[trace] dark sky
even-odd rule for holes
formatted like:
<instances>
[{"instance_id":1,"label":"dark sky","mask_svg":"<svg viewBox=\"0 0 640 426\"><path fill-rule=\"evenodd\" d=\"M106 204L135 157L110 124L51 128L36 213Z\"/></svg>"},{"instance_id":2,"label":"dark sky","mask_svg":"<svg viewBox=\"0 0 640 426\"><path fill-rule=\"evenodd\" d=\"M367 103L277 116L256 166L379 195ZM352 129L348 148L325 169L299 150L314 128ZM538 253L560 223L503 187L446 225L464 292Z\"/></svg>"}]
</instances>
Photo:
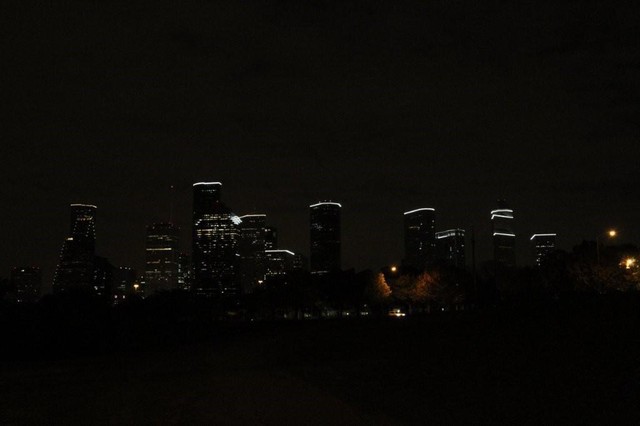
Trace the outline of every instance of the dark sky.
<instances>
[{"instance_id":1,"label":"dark sky","mask_svg":"<svg viewBox=\"0 0 640 426\"><path fill-rule=\"evenodd\" d=\"M202 179L223 181L223 200L237 213L264 212L280 232L280 246L308 254L308 204L330 198L343 204L344 266L363 270L402 258L402 211L418 207L436 207L438 229L476 226L482 258L489 257L489 212L503 196L515 210L519 263L528 262L528 237L534 232L558 232L560 246L567 249L612 225L620 229L620 241L639 243L640 177L640 9L636 2L544 1L442 1L400 2L246 1L238 2L143 2L121 5L110 2L14 2L0 6L1 85L2 190L0 276L19 263L43 266L49 281L68 227L68 203L87 202L98 204L98 251L117 265L143 266L145 224L169 218L170 186L175 185L175 219L183 228L184 248L189 249L191 184Z\"/></svg>"}]
</instances>

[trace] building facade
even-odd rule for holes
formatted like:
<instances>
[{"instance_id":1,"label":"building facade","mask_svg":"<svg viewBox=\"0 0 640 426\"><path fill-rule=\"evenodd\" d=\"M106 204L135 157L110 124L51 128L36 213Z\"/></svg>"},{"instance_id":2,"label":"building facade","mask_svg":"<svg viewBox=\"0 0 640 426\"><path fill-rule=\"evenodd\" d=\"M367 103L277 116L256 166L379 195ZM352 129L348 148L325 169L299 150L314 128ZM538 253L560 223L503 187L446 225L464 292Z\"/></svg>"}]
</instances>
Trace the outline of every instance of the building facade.
<instances>
[{"instance_id":1,"label":"building facade","mask_svg":"<svg viewBox=\"0 0 640 426\"><path fill-rule=\"evenodd\" d=\"M265 273L266 227L266 214L249 214L239 217L243 221L240 225L241 233L239 244L241 285L243 293L248 293L252 292L259 282L264 280Z\"/></svg>"},{"instance_id":2,"label":"building facade","mask_svg":"<svg viewBox=\"0 0 640 426\"><path fill-rule=\"evenodd\" d=\"M221 182L197 182L193 186L192 258L193 263L194 281L192 289L195 293L207 297L232 296L240 294L239 265L240 256L238 250L241 219L230 210L220 199Z\"/></svg>"},{"instance_id":3,"label":"building facade","mask_svg":"<svg viewBox=\"0 0 640 426\"><path fill-rule=\"evenodd\" d=\"M510 267L516 267L516 262L515 244L516 236L514 229L514 213L512 209L508 208L504 200L498 200L498 209L491 210L491 214L494 260L495 262L503 266Z\"/></svg>"},{"instance_id":4,"label":"building facade","mask_svg":"<svg viewBox=\"0 0 640 426\"><path fill-rule=\"evenodd\" d=\"M178 256L178 288L183 290L190 291L192 287L192 283L193 279L192 274L192 265L191 256L186 253L180 253Z\"/></svg>"},{"instance_id":5,"label":"building facade","mask_svg":"<svg viewBox=\"0 0 640 426\"><path fill-rule=\"evenodd\" d=\"M532 244L535 265L539 267L543 264L548 255L554 251L556 246L556 233L544 233L542 234L533 234L530 240Z\"/></svg>"},{"instance_id":6,"label":"building facade","mask_svg":"<svg viewBox=\"0 0 640 426\"><path fill-rule=\"evenodd\" d=\"M95 227L97 206L88 204L70 204L70 234L63 243L59 260L54 277L53 292L64 292L73 289L89 290L94 291L95 261L95 244L96 234Z\"/></svg>"},{"instance_id":7,"label":"building facade","mask_svg":"<svg viewBox=\"0 0 640 426\"><path fill-rule=\"evenodd\" d=\"M405 255L403 263L404 266L421 270L434 263L436 258L435 219L435 209L431 208L418 208L404 213L404 237Z\"/></svg>"},{"instance_id":8,"label":"building facade","mask_svg":"<svg viewBox=\"0 0 640 426\"><path fill-rule=\"evenodd\" d=\"M146 232L145 263L145 277L147 294L151 294L158 291L165 291L178 288L178 267L179 245L179 228L171 223L157 223L147 226Z\"/></svg>"},{"instance_id":9,"label":"building facade","mask_svg":"<svg viewBox=\"0 0 640 426\"><path fill-rule=\"evenodd\" d=\"M325 201L310 205L310 267L311 273L318 274L341 270L341 204L329 201Z\"/></svg>"},{"instance_id":10,"label":"building facade","mask_svg":"<svg viewBox=\"0 0 640 426\"><path fill-rule=\"evenodd\" d=\"M133 292L133 286L137 279L137 275L135 269L130 267L122 266L115 269L113 278L114 292L120 295L125 295Z\"/></svg>"},{"instance_id":11,"label":"building facade","mask_svg":"<svg viewBox=\"0 0 640 426\"><path fill-rule=\"evenodd\" d=\"M267 226L264 228L265 250L273 250L278 248L278 235L277 228L272 226Z\"/></svg>"},{"instance_id":12,"label":"building facade","mask_svg":"<svg viewBox=\"0 0 640 426\"><path fill-rule=\"evenodd\" d=\"M463 268L466 266L465 251L465 230L457 228L443 231L436 233L436 248L438 260L448 265Z\"/></svg>"},{"instance_id":13,"label":"building facade","mask_svg":"<svg viewBox=\"0 0 640 426\"><path fill-rule=\"evenodd\" d=\"M295 270L297 258L295 254L289 250L281 249L277 249L273 250L265 250L265 262L266 268L265 275L265 279L283 276L287 273Z\"/></svg>"},{"instance_id":14,"label":"building facade","mask_svg":"<svg viewBox=\"0 0 640 426\"><path fill-rule=\"evenodd\" d=\"M10 280L11 282L11 288L15 294L15 301L18 303L34 303L39 299L42 285L42 275L40 267L28 266L24 266L22 267L16 267L11 270Z\"/></svg>"}]
</instances>

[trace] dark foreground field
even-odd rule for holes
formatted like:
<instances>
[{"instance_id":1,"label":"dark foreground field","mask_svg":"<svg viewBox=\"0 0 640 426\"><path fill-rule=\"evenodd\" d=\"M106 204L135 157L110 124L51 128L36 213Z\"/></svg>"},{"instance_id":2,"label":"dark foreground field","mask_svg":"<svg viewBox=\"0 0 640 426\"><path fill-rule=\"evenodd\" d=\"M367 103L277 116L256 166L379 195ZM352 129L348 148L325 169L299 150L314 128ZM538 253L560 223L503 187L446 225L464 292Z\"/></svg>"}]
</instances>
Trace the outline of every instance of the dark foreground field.
<instances>
[{"instance_id":1,"label":"dark foreground field","mask_svg":"<svg viewBox=\"0 0 640 426\"><path fill-rule=\"evenodd\" d=\"M88 424L101 423L120 424L159 423L192 424L638 424L640 420L640 334L637 303L610 306L597 304L559 309L453 314L397 319L343 320L270 323L220 323L217 330L199 342L145 348L107 350L98 355L67 355L50 360L48 353L40 353L29 361L9 360L2 363L0 394L0 424Z\"/></svg>"}]
</instances>

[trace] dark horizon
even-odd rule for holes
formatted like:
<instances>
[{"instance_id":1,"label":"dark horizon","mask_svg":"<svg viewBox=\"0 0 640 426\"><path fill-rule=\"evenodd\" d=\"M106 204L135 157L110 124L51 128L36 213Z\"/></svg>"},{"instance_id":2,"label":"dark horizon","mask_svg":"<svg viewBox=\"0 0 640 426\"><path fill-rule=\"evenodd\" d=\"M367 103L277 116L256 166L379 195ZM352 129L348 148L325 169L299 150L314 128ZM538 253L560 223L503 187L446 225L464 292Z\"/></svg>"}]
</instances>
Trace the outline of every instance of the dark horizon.
<instances>
[{"instance_id":1,"label":"dark horizon","mask_svg":"<svg viewBox=\"0 0 640 426\"><path fill-rule=\"evenodd\" d=\"M145 226L171 217L181 228L183 250L190 249L191 184L203 179L223 182L223 201L238 214L267 213L267 223L278 228L280 246L308 255L308 205L328 198L342 203L343 267L373 270L402 258L402 212L419 207L436 208L436 231L457 227L476 230L480 262L491 258L489 213L503 197L515 211L517 264L532 263L528 240L532 233L556 232L558 247L566 250L613 227L620 231L616 243L638 243L640 124L640 65L640 7L636 4L561 1L546 4L416 2L393 3L267 2L249 4L144 2L135 5L75 4L71 7L17 3L6 8L1 47L5 60L2 85L7 111L1 132L4 150L2 198L7 206L0 214L2 250L0 276L7 276L11 267L25 265L42 266L45 289L49 286L67 228L69 203L85 202L97 205L97 252L117 266L131 266L143 271Z\"/></svg>"}]
</instances>

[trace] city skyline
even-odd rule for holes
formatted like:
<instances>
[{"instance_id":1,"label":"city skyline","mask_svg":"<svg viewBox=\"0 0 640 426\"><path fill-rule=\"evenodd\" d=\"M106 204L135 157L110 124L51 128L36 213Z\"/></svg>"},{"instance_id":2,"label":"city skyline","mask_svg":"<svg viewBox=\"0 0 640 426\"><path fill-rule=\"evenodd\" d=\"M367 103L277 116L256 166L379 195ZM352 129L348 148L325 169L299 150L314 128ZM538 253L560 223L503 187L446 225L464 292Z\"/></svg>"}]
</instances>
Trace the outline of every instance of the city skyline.
<instances>
[{"instance_id":1,"label":"city skyline","mask_svg":"<svg viewBox=\"0 0 640 426\"><path fill-rule=\"evenodd\" d=\"M638 158L640 151L637 50L639 9L636 4L559 2L510 6L477 3L369 2L365 5L334 3L273 3L221 5L214 2L184 8L161 2L135 4L82 4L63 10L26 3L7 9L4 41L3 94L8 111L3 126L2 211L0 276L16 265L41 265L45 284L52 275L65 233L66 208L71 201L99 205L98 252L116 264L143 269L144 227L149 223L173 221L181 227L181 241L189 241L191 183L205 178L225 181L225 199L238 214L260 211L268 215L284 248L307 253L307 206L320 199L335 199L343 203L343 266L359 270L399 261L403 254L401 212L420 206L434 206L438 212L437 231L459 227L476 230L479 259L488 259L491 252L489 213L498 198L506 198L517 213L517 261L531 256L525 236L542 231L558 232L558 247L566 249L611 227L619 229L619 243L640 241L637 219L640 203Z\"/></svg>"},{"instance_id":2,"label":"city skyline","mask_svg":"<svg viewBox=\"0 0 640 426\"><path fill-rule=\"evenodd\" d=\"M96 232L95 213L98 209L97 205L82 203L71 203L70 206L72 214L70 226L72 234L79 228L79 232L90 231L93 239L92 244L96 244L95 235ZM518 233L521 247L517 247L520 252L524 253L524 261L517 266L533 266L537 264L537 257L534 251L531 250L530 237ZM464 237L463 242L463 260L466 256L466 266L470 268L471 250L471 233L473 226L467 229L459 229ZM91 208L92 214L90 225L86 230L82 227L78 228L76 219L77 211L83 212L87 208ZM220 194L223 183L219 181L213 182L201 182L192 183L192 188L196 189L198 186L211 187L215 188L212 196L215 200L220 201ZM509 221L513 220L513 209L503 209L491 210L490 214L490 218L487 222L487 226L492 228L489 238L493 241L492 234L495 233L494 227L496 215L503 211L507 211L511 217ZM143 266L138 271L144 271L146 259L144 254L138 254L137 258L132 258L122 264L115 262L116 267L130 267L139 263ZM228 208L221 204L224 211L229 210L230 215L240 220L243 218L261 218L263 222L267 215L263 213L250 213L239 216L232 212ZM367 266L359 270L368 269L377 270L378 268L395 264L398 265L402 264L403 254L387 263ZM594 236L594 241L596 237L603 238L609 238L603 242L610 244L623 243L630 242L623 240L607 237L608 230L603 229L600 236ZM413 213L427 211L433 214L435 210L434 208L418 208L403 213L399 213L403 218L403 226L406 226L406 218L408 213ZM193 244L189 244L190 238L182 240L181 244L175 248L176 252L186 252L190 255L189 249ZM481 254L476 261L480 262L494 260L495 254L488 252L483 255ZM441 226L439 222L435 222L435 216L431 216L431 227L436 230L435 234L441 234L446 231L440 231ZM339 210L343 211L340 203L328 201L314 203L309 207L316 207L326 204L339 206ZM574 246L578 245L580 241L569 242L565 241L565 246L559 245L555 247L562 249L569 250ZM51 290L50 286L51 282L46 275L43 275L43 291L47 292ZM493 244L490 240L478 241L479 235L476 234L476 244L480 247ZM264 230L266 236L268 232L277 232L275 227L265 223ZM168 226L172 226L176 228L176 232L183 231L181 226L167 222L161 224ZM303 248L294 252L301 254L306 257L310 253L308 247L306 252ZM405 231L401 231L402 233L396 236L398 241L402 241L406 244L404 233ZM195 214L198 208L194 199L193 201L194 209L193 214ZM358 268L346 264L342 269ZM237 232L241 231L242 223L240 223ZM114 261L107 256L104 260ZM145 226L145 232L148 232L149 226ZM498 203L503 203L505 200L498 200ZM554 241L558 235L554 232ZM41 268L41 266L34 263L34 266ZM553 228L552 224L545 228ZM559 234L562 242L562 233ZM290 251L283 248L281 251ZM530 228L530 226L525 226L525 228ZM142 272L139 275L144 276ZM176 287L173 284L171 288ZM620 236L616 234L616 238ZM241 281L240 277L237 278Z\"/></svg>"}]
</instances>

